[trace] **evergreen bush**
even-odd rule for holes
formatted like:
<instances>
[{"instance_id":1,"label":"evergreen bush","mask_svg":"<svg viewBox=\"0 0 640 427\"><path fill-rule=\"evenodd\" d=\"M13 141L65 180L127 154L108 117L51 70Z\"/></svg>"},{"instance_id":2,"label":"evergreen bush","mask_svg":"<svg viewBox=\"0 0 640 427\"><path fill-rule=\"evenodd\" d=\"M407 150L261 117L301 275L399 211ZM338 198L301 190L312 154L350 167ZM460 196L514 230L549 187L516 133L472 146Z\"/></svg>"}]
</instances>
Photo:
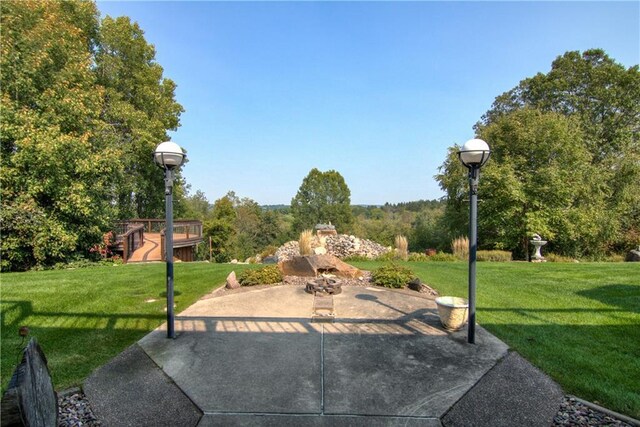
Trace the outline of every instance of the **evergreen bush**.
<instances>
[{"instance_id":1,"label":"evergreen bush","mask_svg":"<svg viewBox=\"0 0 640 427\"><path fill-rule=\"evenodd\" d=\"M393 263L389 263L377 269L372 272L372 282L377 285L392 288L401 288L408 284L412 280L416 278L416 276L409 268Z\"/></svg>"},{"instance_id":2,"label":"evergreen bush","mask_svg":"<svg viewBox=\"0 0 640 427\"><path fill-rule=\"evenodd\" d=\"M282 282L283 278L282 274L277 265L270 265L259 269L249 269L242 272L238 277L239 283L243 286L253 286L263 284L273 284Z\"/></svg>"}]
</instances>

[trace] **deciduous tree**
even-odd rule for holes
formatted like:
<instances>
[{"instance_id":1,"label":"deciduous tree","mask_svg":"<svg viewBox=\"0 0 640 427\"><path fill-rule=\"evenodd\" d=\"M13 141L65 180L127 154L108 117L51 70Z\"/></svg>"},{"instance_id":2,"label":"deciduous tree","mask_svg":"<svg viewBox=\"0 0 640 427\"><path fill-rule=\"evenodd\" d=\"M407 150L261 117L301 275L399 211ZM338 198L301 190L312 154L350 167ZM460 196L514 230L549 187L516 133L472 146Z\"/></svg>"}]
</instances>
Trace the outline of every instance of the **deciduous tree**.
<instances>
[{"instance_id":1,"label":"deciduous tree","mask_svg":"<svg viewBox=\"0 0 640 427\"><path fill-rule=\"evenodd\" d=\"M293 229L297 232L312 228L317 224L330 222L335 225L337 230L341 232L349 232L353 225L353 216L350 205L350 191L341 174L333 170L322 172L314 167L304 179L296 195L291 201L291 209L294 219Z\"/></svg>"}]
</instances>

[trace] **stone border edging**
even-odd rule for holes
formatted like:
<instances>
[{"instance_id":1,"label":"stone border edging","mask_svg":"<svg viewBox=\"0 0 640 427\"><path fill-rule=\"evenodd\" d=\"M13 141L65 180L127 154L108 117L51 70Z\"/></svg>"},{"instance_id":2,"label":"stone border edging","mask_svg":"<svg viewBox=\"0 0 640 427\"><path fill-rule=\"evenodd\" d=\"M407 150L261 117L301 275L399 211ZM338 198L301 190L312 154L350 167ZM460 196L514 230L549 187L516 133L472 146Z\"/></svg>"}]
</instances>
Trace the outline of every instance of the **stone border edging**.
<instances>
[{"instance_id":1,"label":"stone border edging","mask_svg":"<svg viewBox=\"0 0 640 427\"><path fill-rule=\"evenodd\" d=\"M574 399L578 402L588 407L593 410L601 412L611 417L627 423L631 425L636 427L640 427L640 420L616 412L606 408L580 398L573 395L568 395L569 397Z\"/></svg>"}]
</instances>

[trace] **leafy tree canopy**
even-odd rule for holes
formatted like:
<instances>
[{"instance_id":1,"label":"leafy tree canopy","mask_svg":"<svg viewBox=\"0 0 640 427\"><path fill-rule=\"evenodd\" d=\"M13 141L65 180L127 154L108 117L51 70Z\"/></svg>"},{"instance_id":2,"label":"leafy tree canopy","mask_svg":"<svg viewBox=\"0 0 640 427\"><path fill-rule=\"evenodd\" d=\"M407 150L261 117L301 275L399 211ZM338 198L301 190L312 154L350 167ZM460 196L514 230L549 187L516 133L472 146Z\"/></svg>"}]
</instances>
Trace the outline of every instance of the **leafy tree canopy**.
<instances>
[{"instance_id":1,"label":"leafy tree canopy","mask_svg":"<svg viewBox=\"0 0 640 427\"><path fill-rule=\"evenodd\" d=\"M597 256L612 250L622 250L638 244L640 217L640 194L637 190L637 183L640 178L640 155L638 133L640 126L640 74L636 65L627 69L610 58L602 50L594 49L583 52L567 52L553 62L551 71L524 80L515 88L497 97L492 107L475 127L476 136L488 141L493 153L490 162L483 168L480 189L479 222L479 244L487 247L514 251L516 256L527 257L529 236L535 232L551 240L549 249L570 256ZM446 223L460 234L465 233L468 219L466 169L461 166L455 154L457 147L450 151L436 178L447 193Z\"/></svg>"},{"instance_id":2,"label":"leafy tree canopy","mask_svg":"<svg viewBox=\"0 0 640 427\"><path fill-rule=\"evenodd\" d=\"M354 221L350 205L350 190L339 172L332 170L323 173L314 167L304 179L296 195L291 201L291 212L294 218L294 230L298 232L304 229L313 228L316 224L332 222L339 232L346 232L351 230Z\"/></svg>"},{"instance_id":3,"label":"leafy tree canopy","mask_svg":"<svg viewBox=\"0 0 640 427\"><path fill-rule=\"evenodd\" d=\"M2 116L0 132L2 205L1 230L2 270L18 270L65 261L74 256L87 254L88 249L99 241L115 220L132 216L154 216L163 211L162 176L150 160L150 154L158 143L167 139L166 131L177 127L181 106L174 101L175 83L162 78L162 69L155 61L153 47L147 44L139 27L125 18L99 20L95 3L87 1L31 1L1 1L0 7L2 31L0 65L0 89Z\"/></svg>"}]
</instances>

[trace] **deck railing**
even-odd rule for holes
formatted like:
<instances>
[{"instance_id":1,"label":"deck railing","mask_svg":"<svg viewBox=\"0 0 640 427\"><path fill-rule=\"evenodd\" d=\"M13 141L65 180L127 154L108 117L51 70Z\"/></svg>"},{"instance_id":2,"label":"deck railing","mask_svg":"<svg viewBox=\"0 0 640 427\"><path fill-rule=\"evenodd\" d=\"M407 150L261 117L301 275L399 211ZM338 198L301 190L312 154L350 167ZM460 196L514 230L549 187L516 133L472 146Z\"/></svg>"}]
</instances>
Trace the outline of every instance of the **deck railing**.
<instances>
[{"instance_id":1,"label":"deck railing","mask_svg":"<svg viewBox=\"0 0 640 427\"><path fill-rule=\"evenodd\" d=\"M141 246L144 241L144 233L158 233L161 237L161 251L163 260L166 258L165 253L165 219L142 219L138 218L118 223L116 227L116 246L123 251L123 262L126 263L133 251ZM202 241L202 235L203 231L202 222L198 220L175 220L173 229L174 233L174 248L181 248L196 245Z\"/></svg>"},{"instance_id":2,"label":"deck railing","mask_svg":"<svg viewBox=\"0 0 640 427\"><path fill-rule=\"evenodd\" d=\"M202 222L198 220L179 220L174 222L173 247L176 249L190 246L194 246L203 241L202 234ZM162 259L166 261L165 238L166 229L161 229L161 249Z\"/></svg>"},{"instance_id":3,"label":"deck railing","mask_svg":"<svg viewBox=\"0 0 640 427\"><path fill-rule=\"evenodd\" d=\"M133 222L127 222L118 223L116 226L116 247L122 250L122 258L124 263L127 262L133 252L144 244L144 231L145 227L144 224Z\"/></svg>"}]
</instances>

